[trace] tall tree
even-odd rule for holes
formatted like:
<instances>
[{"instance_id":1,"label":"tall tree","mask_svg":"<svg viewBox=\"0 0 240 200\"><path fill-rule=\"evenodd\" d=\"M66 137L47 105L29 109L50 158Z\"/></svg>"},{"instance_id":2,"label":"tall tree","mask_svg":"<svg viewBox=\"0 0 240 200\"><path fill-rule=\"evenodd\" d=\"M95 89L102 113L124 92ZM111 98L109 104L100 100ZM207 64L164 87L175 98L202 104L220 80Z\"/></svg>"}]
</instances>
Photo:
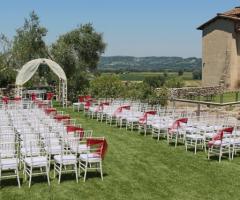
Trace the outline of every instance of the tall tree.
<instances>
[{"instance_id":1,"label":"tall tree","mask_svg":"<svg viewBox=\"0 0 240 200\"><path fill-rule=\"evenodd\" d=\"M101 55L104 52L106 45L103 41L103 38L101 33L96 32L92 24L88 23L80 26L80 27L73 30L59 37L59 39L53 44L51 49L51 53L54 59L63 67L69 79L72 75L82 71L94 71L96 68Z\"/></svg>"},{"instance_id":2,"label":"tall tree","mask_svg":"<svg viewBox=\"0 0 240 200\"><path fill-rule=\"evenodd\" d=\"M29 19L25 19L24 25L16 30L16 34L14 37L13 41L12 52L14 60L14 64L16 68L19 68L28 61L38 58L43 57L47 57L48 53L47 52L47 47L44 41L44 37L45 37L47 33L47 29L44 27L40 25L40 21L38 16L37 15L33 10L30 14Z\"/></svg>"},{"instance_id":3,"label":"tall tree","mask_svg":"<svg viewBox=\"0 0 240 200\"><path fill-rule=\"evenodd\" d=\"M88 72L94 72L97 67L101 54L104 52L106 45L103 40L102 34L95 31L92 24L88 23L77 28L59 37L59 39L52 45L51 50L51 54L54 60L62 66L65 72L68 79L68 93L70 99L75 99L78 94L82 93L87 92L86 89L89 85L89 79L91 78L91 74Z\"/></svg>"},{"instance_id":4,"label":"tall tree","mask_svg":"<svg viewBox=\"0 0 240 200\"><path fill-rule=\"evenodd\" d=\"M15 75L16 77L16 72L12 66L11 64L12 58L12 43L4 34L0 34L0 87L5 87L10 83L14 83Z\"/></svg>"}]
</instances>

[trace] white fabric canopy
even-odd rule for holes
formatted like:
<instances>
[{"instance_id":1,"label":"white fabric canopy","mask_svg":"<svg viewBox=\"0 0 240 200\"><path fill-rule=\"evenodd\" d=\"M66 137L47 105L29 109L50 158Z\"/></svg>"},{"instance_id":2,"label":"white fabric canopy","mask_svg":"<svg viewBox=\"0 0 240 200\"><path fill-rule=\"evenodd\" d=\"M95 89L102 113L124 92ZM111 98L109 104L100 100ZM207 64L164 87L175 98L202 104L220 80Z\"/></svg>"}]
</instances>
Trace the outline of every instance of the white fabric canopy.
<instances>
[{"instance_id":1,"label":"white fabric canopy","mask_svg":"<svg viewBox=\"0 0 240 200\"><path fill-rule=\"evenodd\" d=\"M48 65L51 70L61 79L66 82L67 80L65 73L61 67L55 62L51 60L43 58L39 58L39 59L32 60L26 63L18 73L16 80L16 84L17 86L21 86L29 80L30 80L33 75L34 75L38 68L41 64L44 64Z\"/></svg>"}]
</instances>

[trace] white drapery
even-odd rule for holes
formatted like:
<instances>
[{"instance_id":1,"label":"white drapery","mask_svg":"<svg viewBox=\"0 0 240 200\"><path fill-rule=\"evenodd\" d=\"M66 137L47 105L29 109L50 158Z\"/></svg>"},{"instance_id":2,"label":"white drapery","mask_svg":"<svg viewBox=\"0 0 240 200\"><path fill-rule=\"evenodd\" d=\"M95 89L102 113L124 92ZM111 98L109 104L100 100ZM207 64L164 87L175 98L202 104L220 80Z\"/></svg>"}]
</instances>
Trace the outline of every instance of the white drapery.
<instances>
[{"instance_id":1,"label":"white drapery","mask_svg":"<svg viewBox=\"0 0 240 200\"><path fill-rule=\"evenodd\" d=\"M18 96L22 96L22 86L29 80L30 80L35 73L38 69L41 64L48 65L51 70L59 77L60 84L59 93L59 97L63 104L63 106L66 105L67 101L67 79L65 73L61 67L55 62L49 59L41 58L33 60L32 60L26 63L21 69L18 73L15 84L16 84L17 88L16 92Z\"/></svg>"},{"instance_id":2,"label":"white drapery","mask_svg":"<svg viewBox=\"0 0 240 200\"><path fill-rule=\"evenodd\" d=\"M27 81L31 79L31 78L35 73L41 64L45 64L49 66L49 67L61 80L66 81L67 81L67 79L65 73L61 67L55 62L51 60L43 58L39 58L39 59L32 60L26 63L19 72L16 79L16 86L23 86Z\"/></svg>"}]
</instances>

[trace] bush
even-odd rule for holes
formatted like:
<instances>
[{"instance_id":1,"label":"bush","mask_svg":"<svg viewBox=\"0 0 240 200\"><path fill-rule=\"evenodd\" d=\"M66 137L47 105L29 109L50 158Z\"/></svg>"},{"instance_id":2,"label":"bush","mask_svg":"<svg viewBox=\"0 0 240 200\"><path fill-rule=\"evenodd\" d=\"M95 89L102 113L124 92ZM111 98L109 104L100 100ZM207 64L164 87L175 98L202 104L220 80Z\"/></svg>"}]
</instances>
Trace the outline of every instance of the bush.
<instances>
[{"instance_id":1,"label":"bush","mask_svg":"<svg viewBox=\"0 0 240 200\"><path fill-rule=\"evenodd\" d=\"M72 76L72 77L68 79L68 99L71 101L77 101L77 97L81 94L88 94L89 90L89 83L88 74L86 73L77 73Z\"/></svg>"},{"instance_id":2,"label":"bush","mask_svg":"<svg viewBox=\"0 0 240 200\"><path fill-rule=\"evenodd\" d=\"M201 80L202 78L202 71L200 70L195 70L192 72L192 76L194 80Z\"/></svg>"},{"instance_id":3,"label":"bush","mask_svg":"<svg viewBox=\"0 0 240 200\"><path fill-rule=\"evenodd\" d=\"M90 91L93 96L99 98L103 97L106 98L116 98L121 97L121 96L123 89L123 84L117 75L112 75L110 76L100 76L96 78L90 82Z\"/></svg>"},{"instance_id":4,"label":"bush","mask_svg":"<svg viewBox=\"0 0 240 200\"><path fill-rule=\"evenodd\" d=\"M182 76L184 74L184 70L183 69L179 69L178 72L178 76Z\"/></svg>"},{"instance_id":5,"label":"bush","mask_svg":"<svg viewBox=\"0 0 240 200\"><path fill-rule=\"evenodd\" d=\"M161 87L165 84L166 80L166 77L168 76L163 76L159 75L161 76L152 76L146 77L143 81L143 82L153 88L156 88Z\"/></svg>"},{"instance_id":6,"label":"bush","mask_svg":"<svg viewBox=\"0 0 240 200\"><path fill-rule=\"evenodd\" d=\"M160 104L162 106L166 106L168 102L169 93L167 88L165 87L163 87L161 88L156 91L155 89L154 93L153 91L151 95L149 95L149 100L148 98L149 103L153 105L156 104Z\"/></svg>"},{"instance_id":7,"label":"bush","mask_svg":"<svg viewBox=\"0 0 240 200\"><path fill-rule=\"evenodd\" d=\"M169 88L180 88L184 86L184 82L182 78L180 77L172 77L174 78L170 78L170 79L166 81L165 86Z\"/></svg>"}]
</instances>

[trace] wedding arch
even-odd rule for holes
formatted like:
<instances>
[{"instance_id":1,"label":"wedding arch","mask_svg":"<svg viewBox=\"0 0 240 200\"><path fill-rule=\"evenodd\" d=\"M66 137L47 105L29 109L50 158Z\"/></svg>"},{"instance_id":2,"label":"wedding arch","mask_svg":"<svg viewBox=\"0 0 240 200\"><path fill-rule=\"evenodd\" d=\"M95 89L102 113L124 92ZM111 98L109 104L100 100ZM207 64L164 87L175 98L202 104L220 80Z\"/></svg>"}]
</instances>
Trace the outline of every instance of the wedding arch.
<instances>
[{"instance_id":1,"label":"wedding arch","mask_svg":"<svg viewBox=\"0 0 240 200\"><path fill-rule=\"evenodd\" d=\"M23 85L32 78L32 77L36 72L38 69L40 65L46 65L58 76L59 80L59 87L57 97L58 95L58 100L61 101L63 106L66 106L67 104L67 80L66 75L62 68L61 69L60 65L53 61L49 59L43 58L38 58L40 59L35 59L28 62L24 65L18 73L17 75L15 85L16 83L16 94L21 97L22 97Z\"/></svg>"}]
</instances>

